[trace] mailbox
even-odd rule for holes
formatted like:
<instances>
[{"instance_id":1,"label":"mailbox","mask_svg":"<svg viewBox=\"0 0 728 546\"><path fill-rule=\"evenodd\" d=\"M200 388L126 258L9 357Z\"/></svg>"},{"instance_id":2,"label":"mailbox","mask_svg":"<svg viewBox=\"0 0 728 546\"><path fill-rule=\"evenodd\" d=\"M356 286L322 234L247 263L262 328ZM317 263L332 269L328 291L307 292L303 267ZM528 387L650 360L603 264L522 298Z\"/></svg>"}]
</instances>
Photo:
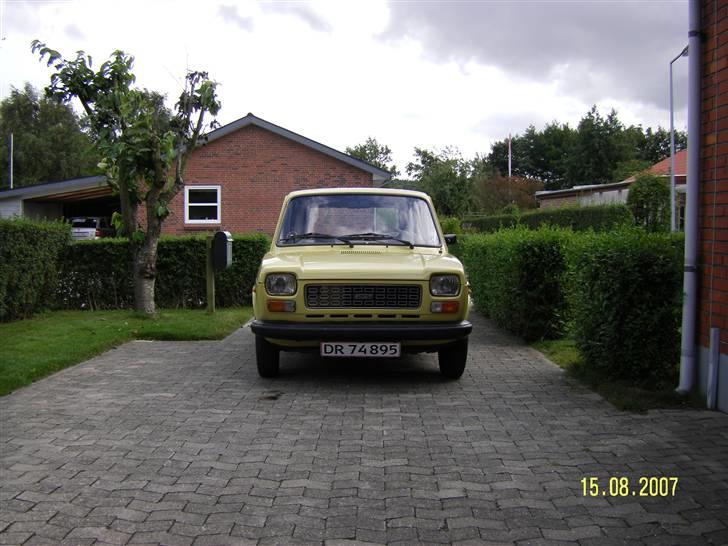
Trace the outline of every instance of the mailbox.
<instances>
[{"instance_id":1,"label":"mailbox","mask_svg":"<svg viewBox=\"0 0 728 546\"><path fill-rule=\"evenodd\" d=\"M212 246L212 260L214 269L218 271L226 269L232 265L232 247L233 239L231 233L227 231L219 231L214 234Z\"/></svg>"}]
</instances>

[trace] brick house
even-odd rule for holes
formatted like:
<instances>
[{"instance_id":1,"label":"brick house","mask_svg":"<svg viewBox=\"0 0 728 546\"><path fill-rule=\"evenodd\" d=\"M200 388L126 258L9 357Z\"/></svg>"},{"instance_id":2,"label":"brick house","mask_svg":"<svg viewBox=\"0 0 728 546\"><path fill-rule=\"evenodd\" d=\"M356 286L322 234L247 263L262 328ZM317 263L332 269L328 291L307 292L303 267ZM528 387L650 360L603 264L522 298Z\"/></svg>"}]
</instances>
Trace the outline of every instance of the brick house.
<instances>
[{"instance_id":1,"label":"brick house","mask_svg":"<svg viewBox=\"0 0 728 546\"><path fill-rule=\"evenodd\" d=\"M191 154L185 173L185 187L170 204L171 213L164 223L163 233L167 235L182 235L223 229L235 233L256 231L271 234L275 227L283 197L292 190L322 187L363 187L382 184L391 177L388 172L248 113L244 117L208 133L204 143ZM0 217L17 216L53 219L76 216L108 216L119 207L103 177L97 176L21 188L0 192Z\"/></svg>"},{"instance_id":2,"label":"brick house","mask_svg":"<svg viewBox=\"0 0 728 546\"><path fill-rule=\"evenodd\" d=\"M171 214L164 223L164 233L177 235L221 229L233 232L257 231L273 234L284 195L294 190L321 187L359 187L380 184L391 176L388 172L254 116L249 115L209 133L205 144L194 151L188 162L185 174L185 189L170 203Z\"/></svg>"},{"instance_id":3,"label":"brick house","mask_svg":"<svg viewBox=\"0 0 728 546\"><path fill-rule=\"evenodd\" d=\"M701 116L699 198L698 301L698 385L704 393L708 382L708 364L711 345L710 336L711 327L717 329L718 338L714 346L718 367L718 388L717 407L728 413L728 4L723 0L701 0L702 53L701 72Z\"/></svg>"}]
</instances>

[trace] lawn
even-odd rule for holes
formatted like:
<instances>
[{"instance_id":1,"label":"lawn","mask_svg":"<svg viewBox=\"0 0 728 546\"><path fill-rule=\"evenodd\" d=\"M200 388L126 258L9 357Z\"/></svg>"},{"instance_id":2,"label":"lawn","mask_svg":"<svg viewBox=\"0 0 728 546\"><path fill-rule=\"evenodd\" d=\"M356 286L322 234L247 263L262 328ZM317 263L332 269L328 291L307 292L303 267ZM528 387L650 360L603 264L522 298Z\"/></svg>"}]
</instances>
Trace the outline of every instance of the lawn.
<instances>
[{"instance_id":1,"label":"lawn","mask_svg":"<svg viewBox=\"0 0 728 546\"><path fill-rule=\"evenodd\" d=\"M621 410L636 412L644 412L651 409L688 407L705 409L705 401L700 397L684 397L677 394L672 386L657 390L651 390L637 387L625 381L617 381L607 378L601 371L590 368L585 365L582 357L573 339L567 338L557 340L536 342L531 345L538 350L576 379L598 393L608 401ZM677 377L674 384L677 385Z\"/></svg>"},{"instance_id":2,"label":"lawn","mask_svg":"<svg viewBox=\"0 0 728 546\"><path fill-rule=\"evenodd\" d=\"M253 315L250 307L219 309L214 315L209 315L203 310L161 310L156 318L147 318L130 311L65 311L47 312L30 319L0 324L0 396L52 373L85 360L125 342L135 339L158 340L211 340L224 338L247 321Z\"/></svg>"}]
</instances>

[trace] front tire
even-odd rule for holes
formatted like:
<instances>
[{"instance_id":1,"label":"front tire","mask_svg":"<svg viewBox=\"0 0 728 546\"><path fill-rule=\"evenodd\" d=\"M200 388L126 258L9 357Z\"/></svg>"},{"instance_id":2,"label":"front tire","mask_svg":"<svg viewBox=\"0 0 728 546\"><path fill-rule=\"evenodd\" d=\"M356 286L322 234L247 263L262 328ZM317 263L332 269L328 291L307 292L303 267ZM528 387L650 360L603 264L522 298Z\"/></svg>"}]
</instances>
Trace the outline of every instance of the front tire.
<instances>
[{"instance_id":1,"label":"front tire","mask_svg":"<svg viewBox=\"0 0 728 546\"><path fill-rule=\"evenodd\" d=\"M464 372L467 360L468 346L468 339L464 338L459 340L444 347L438 351L438 360L441 375L449 379L459 379Z\"/></svg>"},{"instance_id":2,"label":"front tire","mask_svg":"<svg viewBox=\"0 0 728 546\"><path fill-rule=\"evenodd\" d=\"M258 372L261 377L268 378L276 377L279 373L279 356L280 350L274 345L267 341L263 336L256 335L256 359Z\"/></svg>"}]
</instances>

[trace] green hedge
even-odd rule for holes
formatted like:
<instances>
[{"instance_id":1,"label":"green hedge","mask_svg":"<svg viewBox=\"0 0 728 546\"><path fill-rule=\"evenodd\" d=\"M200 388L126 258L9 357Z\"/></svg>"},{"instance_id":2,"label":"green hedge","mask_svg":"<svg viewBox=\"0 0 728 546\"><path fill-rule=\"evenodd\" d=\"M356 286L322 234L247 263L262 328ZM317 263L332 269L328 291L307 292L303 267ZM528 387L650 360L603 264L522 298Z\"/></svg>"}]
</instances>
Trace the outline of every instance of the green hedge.
<instances>
[{"instance_id":1,"label":"green hedge","mask_svg":"<svg viewBox=\"0 0 728 546\"><path fill-rule=\"evenodd\" d=\"M126 239L99 239L101 240L74 243L68 247L61 257L60 266L61 276L56 301L57 307L72 309L84 308L97 309L132 308L134 295L130 250ZM163 237L160 241L158 255L155 300L158 307L174 308L183 307L192 308L206 306L205 262L206 258L206 237ZM249 303L256 273L262 257L269 248L270 240L264 234L234 235L233 248L233 264L229 269L216 274L216 304L220 306L244 305Z\"/></svg>"},{"instance_id":2,"label":"green hedge","mask_svg":"<svg viewBox=\"0 0 728 546\"><path fill-rule=\"evenodd\" d=\"M636 228L623 227L611 233L583 232L577 233L552 227L530 230L520 226L513 229L465 237L458 245L471 285L476 306L500 326L528 340L556 338L570 330L587 365L601 370L606 377L652 388L661 387L675 380L679 358L683 245L684 237L680 234L652 234Z\"/></svg>"},{"instance_id":3,"label":"green hedge","mask_svg":"<svg viewBox=\"0 0 728 546\"><path fill-rule=\"evenodd\" d=\"M598 231L608 231L620 226L634 222L629 210L624 204L581 207L572 207L541 209L524 212L518 215L510 214L505 214L482 217L468 220L468 224L479 231L484 232L493 232L503 228L508 228L521 225L532 229L536 229L543 225L549 225L570 228L576 231L583 231L591 229Z\"/></svg>"},{"instance_id":4,"label":"green hedge","mask_svg":"<svg viewBox=\"0 0 728 546\"><path fill-rule=\"evenodd\" d=\"M650 234L638 229L624 229L613 233L584 234L575 239L569 253L569 299L576 342L588 365L602 370L612 379L624 379L640 385L655 386L675 379L679 359L680 339L679 331L682 293L683 235Z\"/></svg>"},{"instance_id":5,"label":"green hedge","mask_svg":"<svg viewBox=\"0 0 728 546\"><path fill-rule=\"evenodd\" d=\"M58 255L70 240L70 228L68 224L54 223L39 223L26 220L15 220L1 219L0 224L0 320L11 320L29 317L36 311L46 307L52 299L57 279L57 267Z\"/></svg>"},{"instance_id":6,"label":"green hedge","mask_svg":"<svg viewBox=\"0 0 728 546\"><path fill-rule=\"evenodd\" d=\"M566 269L565 246L573 235L570 231L556 228L543 228L535 231L521 227L511 230L505 230L492 234L470 236L464 239L458 252L462 257L471 285L476 306L500 326L530 341L540 339L553 339L563 334L565 325L566 301L562 283Z\"/></svg>"}]
</instances>

